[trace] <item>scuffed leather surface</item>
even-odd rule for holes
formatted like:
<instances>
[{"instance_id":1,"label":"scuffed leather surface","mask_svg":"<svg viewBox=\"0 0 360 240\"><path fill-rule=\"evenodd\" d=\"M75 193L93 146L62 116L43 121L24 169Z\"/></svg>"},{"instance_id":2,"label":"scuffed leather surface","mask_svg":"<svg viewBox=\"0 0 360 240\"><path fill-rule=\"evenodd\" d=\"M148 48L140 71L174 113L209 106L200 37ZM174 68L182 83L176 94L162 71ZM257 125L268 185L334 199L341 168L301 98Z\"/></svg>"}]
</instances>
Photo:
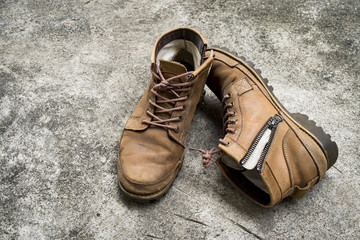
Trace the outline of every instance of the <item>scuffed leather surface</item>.
<instances>
[{"instance_id":1,"label":"scuffed leather surface","mask_svg":"<svg viewBox=\"0 0 360 240\"><path fill-rule=\"evenodd\" d=\"M150 90L153 87L154 83L152 78L150 82L150 83L142 96L139 101L137 105L125 125L124 129L131 130L143 130L147 128L148 126L147 124L143 124L142 121L145 120L149 120L152 118L146 113L147 109L148 109L152 110L153 108L151 104L149 104L149 98L153 97L153 95Z\"/></svg>"},{"instance_id":2,"label":"scuffed leather surface","mask_svg":"<svg viewBox=\"0 0 360 240\"><path fill-rule=\"evenodd\" d=\"M236 111L237 115L229 118L234 119L238 122L229 126L237 130L235 134L229 133L225 135L224 139L229 145L218 144L224 152L232 157L238 162L245 156L252 142L262 127L268 119L276 114L281 114L285 120L279 123L274 137L264 161L261 176L269 191L270 195L270 200L266 203L257 199L251 198L258 204L268 207L272 206L286 197L292 194L296 197L302 197L310 187L314 185L324 175L327 168L327 162L324 154L316 142L305 132L287 117L271 98L269 94L254 74L250 71L240 62L234 63L235 60L219 52L215 52L215 59L207 83L208 85L220 99L225 95L231 93L232 97L225 102L234 102L234 107L229 109L229 111ZM233 183L239 184L239 181L231 178L236 178L236 175L226 176ZM246 195L252 195L250 188L246 191L242 190ZM221 170L225 174L231 170L225 171ZM242 181L248 181L242 177L241 177Z\"/></svg>"},{"instance_id":3,"label":"scuffed leather surface","mask_svg":"<svg viewBox=\"0 0 360 240\"><path fill-rule=\"evenodd\" d=\"M121 139L119 147L118 164L118 177L123 188L130 193L142 196L157 194L171 183L175 177L178 171L183 159L185 144L188 133L193 116L204 87L208 70L211 65L213 59L210 57L197 69L193 73L193 77L188 79L184 77L176 81L191 81L192 79L199 78L193 84L188 91L179 93L181 97L188 96L187 100L176 102L175 107L185 106L184 111L173 111L170 116L166 113L158 113L158 116L164 119L181 117L181 121L171 122L168 125L178 127L178 132L171 129L166 129L143 123L143 120L151 120L147 110L153 112L153 108L148 99L156 99L151 90L155 83L152 77L150 83L131 115L125 126ZM169 78L187 72L187 70L182 64L170 61L160 60L160 68L162 73L165 78ZM171 94L162 91L163 96L171 97ZM155 65L154 61L151 66L153 70ZM169 32L164 34L168 36ZM155 43L154 50L157 46ZM153 55L152 59L155 59Z\"/></svg>"}]
</instances>

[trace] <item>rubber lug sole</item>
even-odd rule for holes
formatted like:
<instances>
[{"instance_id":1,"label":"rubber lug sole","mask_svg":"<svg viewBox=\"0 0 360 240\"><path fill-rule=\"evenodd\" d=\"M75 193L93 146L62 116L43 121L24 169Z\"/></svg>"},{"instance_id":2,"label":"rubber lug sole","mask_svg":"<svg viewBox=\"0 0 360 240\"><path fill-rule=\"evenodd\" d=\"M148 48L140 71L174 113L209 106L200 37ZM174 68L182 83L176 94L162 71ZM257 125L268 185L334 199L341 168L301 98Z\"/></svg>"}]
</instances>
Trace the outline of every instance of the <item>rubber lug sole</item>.
<instances>
[{"instance_id":1,"label":"rubber lug sole","mask_svg":"<svg viewBox=\"0 0 360 240\"><path fill-rule=\"evenodd\" d=\"M331 136L328 134L326 134L322 127L316 125L316 121L310 120L308 116L304 114L298 113L290 113L293 118L298 122L305 127L316 136L317 139L321 142L322 148L326 150L328 161L328 169L335 164L336 161L338 156L338 148L337 144L333 141L331 140Z\"/></svg>"},{"instance_id":2,"label":"rubber lug sole","mask_svg":"<svg viewBox=\"0 0 360 240\"><path fill-rule=\"evenodd\" d=\"M331 140L331 136L324 131L320 126L316 126L316 121L310 120L308 116L300 113L290 113L280 102L276 97L273 92L273 87L267 83L269 83L268 79L261 76L261 69L255 69L255 64L252 62L245 59L247 58L240 56L234 51L230 51L226 48L223 48L218 46L214 46L207 49L213 49L220 50L223 54L227 55L236 59L240 62L252 72L257 74L253 75L257 76L261 83L266 88L276 104L283 110L294 123L310 135L317 143L320 146L326 157L328 162L328 169L335 164L338 157L338 147L336 143Z\"/></svg>"}]
</instances>

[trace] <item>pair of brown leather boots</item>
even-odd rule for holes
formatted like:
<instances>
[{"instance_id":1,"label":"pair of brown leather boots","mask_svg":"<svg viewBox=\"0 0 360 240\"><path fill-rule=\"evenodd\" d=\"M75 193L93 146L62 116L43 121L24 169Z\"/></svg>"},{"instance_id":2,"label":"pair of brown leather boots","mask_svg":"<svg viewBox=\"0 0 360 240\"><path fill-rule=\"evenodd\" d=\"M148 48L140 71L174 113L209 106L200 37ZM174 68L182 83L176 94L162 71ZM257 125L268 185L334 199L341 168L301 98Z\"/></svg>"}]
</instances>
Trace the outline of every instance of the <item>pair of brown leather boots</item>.
<instances>
[{"instance_id":1,"label":"pair of brown leather boots","mask_svg":"<svg viewBox=\"0 0 360 240\"><path fill-rule=\"evenodd\" d=\"M280 104L267 85L267 80L260 77L260 71L253 68L253 64L225 50L218 48L208 48L205 39L196 31L190 28L177 28L163 34L156 42L152 52L151 67L152 77L148 86L125 126L120 142L118 160L118 175L120 188L127 195L136 200L147 201L159 198L171 187L182 165L186 140L190 124L206 83L222 102L223 116L224 138L219 140L218 148L214 148L209 151L197 149L203 153L203 165L208 166L211 156L215 153L220 153L217 165L226 178L240 191L261 206L270 207L288 196L300 198L323 177L325 173L336 161L338 154L338 147L323 130L305 116L300 114L291 114Z\"/></svg>"}]
</instances>

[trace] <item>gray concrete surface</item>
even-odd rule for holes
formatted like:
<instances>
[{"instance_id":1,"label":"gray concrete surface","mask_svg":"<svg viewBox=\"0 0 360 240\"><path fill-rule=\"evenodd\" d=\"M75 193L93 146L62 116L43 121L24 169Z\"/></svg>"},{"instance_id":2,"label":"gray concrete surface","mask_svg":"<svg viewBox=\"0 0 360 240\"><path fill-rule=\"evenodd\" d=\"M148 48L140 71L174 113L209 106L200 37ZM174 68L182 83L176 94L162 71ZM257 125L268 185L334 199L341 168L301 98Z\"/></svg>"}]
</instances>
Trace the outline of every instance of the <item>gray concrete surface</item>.
<instances>
[{"instance_id":1,"label":"gray concrete surface","mask_svg":"<svg viewBox=\"0 0 360 240\"><path fill-rule=\"evenodd\" d=\"M0 227L0 239L265 239L360 239L359 116L359 72L360 4L358 0L286 1L275 0L264 2L256 0L234 1L209 0L205 1L143 0L131 1L69 0L59 1L1 0L0 5ZM275 94L290 111L306 113L328 132L338 144L340 151L338 162L327 173L326 177L301 200L288 199L269 210L258 207L234 190L213 164L207 169L203 168L198 153L187 150L183 167L174 185L165 197L153 204L140 204L129 201L121 195L116 182L116 164L118 143L124 124L149 81L150 54L155 40L165 31L177 26L190 26L200 31L211 45L225 46L254 61L275 88ZM220 106L214 95L207 91L205 105L199 107L193 122L187 146L209 148L216 145L221 136L219 112Z\"/></svg>"}]
</instances>

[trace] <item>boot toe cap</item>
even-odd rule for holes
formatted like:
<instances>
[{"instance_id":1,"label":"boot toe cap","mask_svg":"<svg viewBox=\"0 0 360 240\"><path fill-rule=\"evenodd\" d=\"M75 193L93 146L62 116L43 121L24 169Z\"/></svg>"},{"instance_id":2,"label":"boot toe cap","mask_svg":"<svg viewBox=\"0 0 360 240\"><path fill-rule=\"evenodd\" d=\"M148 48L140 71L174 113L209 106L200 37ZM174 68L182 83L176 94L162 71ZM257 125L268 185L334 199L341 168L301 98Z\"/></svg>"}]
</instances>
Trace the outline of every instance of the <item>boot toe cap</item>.
<instances>
[{"instance_id":1,"label":"boot toe cap","mask_svg":"<svg viewBox=\"0 0 360 240\"><path fill-rule=\"evenodd\" d=\"M158 151L151 150L143 151L139 149L136 151L129 145L124 148L120 148L118 163L118 175L120 186L128 195L140 198L146 198L151 196L162 195L162 193L172 183L178 172L181 161L172 161L168 160L177 156L172 156L172 154L165 150L158 149Z\"/></svg>"},{"instance_id":2,"label":"boot toe cap","mask_svg":"<svg viewBox=\"0 0 360 240\"><path fill-rule=\"evenodd\" d=\"M159 197L165 192L168 186L172 183L174 176L170 175L165 177L166 178L161 179L156 182L147 182L143 181L141 182L137 179L133 179L128 177L121 173L119 175L118 173L120 187L131 197L143 199L151 198L151 199Z\"/></svg>"}]
</instances>

